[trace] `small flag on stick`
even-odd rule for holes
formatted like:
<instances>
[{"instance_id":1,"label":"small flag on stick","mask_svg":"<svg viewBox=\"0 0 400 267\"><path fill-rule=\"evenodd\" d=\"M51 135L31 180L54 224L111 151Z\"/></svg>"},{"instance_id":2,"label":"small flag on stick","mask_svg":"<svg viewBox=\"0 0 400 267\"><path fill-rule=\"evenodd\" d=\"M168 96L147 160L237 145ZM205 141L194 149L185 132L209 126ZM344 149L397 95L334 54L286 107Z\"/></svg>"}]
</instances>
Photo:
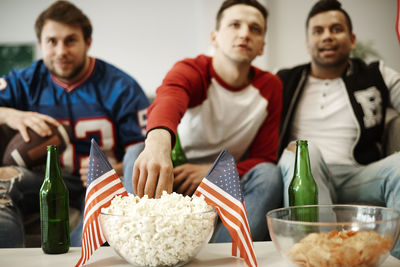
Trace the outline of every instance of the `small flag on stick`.
<instances>
[{"instance_id":1,"label":"small flag on stick","mask_svg":"<svg viewBox=\"0 0 400 267\"><path fill-rule=\"evenodd\" d=\"M248 266L257 266L257 262L245 208L243 196L240 186L239 177L233 156L224 149L220 154L194 194L197 196L203 195L207 203L217 209L220 218L232 236L232 255L237 257L237 248L240 252L240 257L244 259Z\"/></svg>"},{"instance_id":2,"label":"small flag on stick","mask_svg":"<svg viewBox=\"0 0 400 267\"><path fill-rule=\"evenodd\" d=\"M77 267L85 264L96 249L106 242L100 227L99 216L102 208L108 206L116 195L122 195L127 196L127 192L117 174L108 161L96 142L92 138L91 145L86 195L85 200L85 206L82 235L82 248L81 257L76 266Z\"/></svg>"},{"instance_id":3,"label":"small flag on stick","mask_svg":"<svg viewBox=\"0 0 400 267\"><path fill-rule=\"evenodd\" d=\"M396 31L399 43L400 43L400 0L397 0L397 11L396 26Z\"/></svg>"}]
</instances>

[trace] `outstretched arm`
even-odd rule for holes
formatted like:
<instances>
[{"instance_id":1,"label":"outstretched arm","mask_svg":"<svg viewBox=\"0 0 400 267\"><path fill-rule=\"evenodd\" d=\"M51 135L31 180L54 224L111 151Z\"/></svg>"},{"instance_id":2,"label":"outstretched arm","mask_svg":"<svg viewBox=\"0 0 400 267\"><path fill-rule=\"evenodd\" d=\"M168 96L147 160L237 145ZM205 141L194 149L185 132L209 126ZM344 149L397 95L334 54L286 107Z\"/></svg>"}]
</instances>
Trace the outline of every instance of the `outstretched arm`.
<instances>
[{"instance_id":1,"label":"outstretched arm","mask_svg":"<svg viewBox=\"0 0 400 267\"><path fill-rule=\"evenodd\" d=\"M172 193L174 178L171 157L171 150L174 143L177 126L189 106L195 106L203 101L206 96L209 80L208 64L211 64L211 60L204 56L200 56L194 59L186 59L175 64L165 77L162 84L157 90L157 95L153 103L148 110L148 118L147 129L149 130L145 143L145 148L136 161L133 168L132 183L134 193L140 197L146 194L150 197L160 197L163 190Z\"/></svg>"},{"instance_id":2,"label":"outstretched arm","mask_svg":"<svg viewBox=\"0 0 400 267\"><path fill-rule=\"evenodd\" d=\"M140 197L146 195L150 198L154 197L159 198L164 190L171 194L173 187L173 167L170 155L171 153L171 135L167 130L158 128L159 129L154 129L149 132L145 141L145 148L136 161L133 168L132 183L134 193Z\"/></svg>"}]
</instances>

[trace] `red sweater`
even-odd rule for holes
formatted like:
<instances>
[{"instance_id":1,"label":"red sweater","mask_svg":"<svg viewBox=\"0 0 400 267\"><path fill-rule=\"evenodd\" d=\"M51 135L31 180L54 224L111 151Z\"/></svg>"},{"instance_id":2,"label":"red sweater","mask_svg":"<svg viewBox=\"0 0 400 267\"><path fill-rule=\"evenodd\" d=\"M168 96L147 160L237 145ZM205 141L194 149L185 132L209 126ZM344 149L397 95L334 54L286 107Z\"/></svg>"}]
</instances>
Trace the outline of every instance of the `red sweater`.
<instances>
[{"instance_id":1,"label":"red sweater","mask_svg":"<svg viewBox=\"0 0 400 267\"><path fill-rule=\"evenodd\" d=\"M157 95L154 102L149 108L147 130L159 127L164 127L176 134L177 127L183 149L189 161L195 163L212 163L222 149L227 149L235 158L240 177L260 162L271 162L276 163L279 138L279 125L281 117L282 99L282 85L280 80L277 76L254 67L250 68L253 77L250 83L240 88L232 88L218 76L212 66L212 58L201 55L195 58L183 60L175 64L166 76L162 84L157 90Z\"/></svg>"}]
</instances>

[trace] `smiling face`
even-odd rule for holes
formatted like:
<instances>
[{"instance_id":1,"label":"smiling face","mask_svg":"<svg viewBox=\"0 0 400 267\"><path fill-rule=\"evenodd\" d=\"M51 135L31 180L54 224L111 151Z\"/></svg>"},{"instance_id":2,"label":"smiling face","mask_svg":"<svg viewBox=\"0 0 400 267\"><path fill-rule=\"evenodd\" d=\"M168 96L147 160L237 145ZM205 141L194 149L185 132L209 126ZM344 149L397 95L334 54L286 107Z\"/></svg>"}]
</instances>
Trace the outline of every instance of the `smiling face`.
<instances>
[{"instance_id":1,"label":"smiling face","mask_svg":"<svg viewBox=\"0 0 400 267\"><path fill-rule=\"evenodd\" d=\"M91 39L85 41L84 38L83 33L80 27L75 27L57 22L52 20L47 20L44 25L41 34L39 45L42 51L44 63L52 74L56 77L68 83L71 83L79 79L84 72L88 64L87 53L91 43Z\"/></svg>"},{"instance_id":2,"label":"smiling face","mask_svg":"<svg viewBox=\"0 0 400 267\"><path fill-rule=\"evenodd\" d=\"M250 64L255 57L263 54L263 48L265 44L264 38L266 30L264 17L259 10L254 7L242 4L237 4L226 9L223 13L219 28L215 31L212 32L211 41L216 50L215 56L214 58L226 60L239 64L242 63Z\"/></svg>"},{"instance_id":3,"label":"smiling face","mask_svg":"<svg viewBox=\"0 0 400 267\"><path fill-rule=\"evenodd\" d=\"M349 52L355 48L356 39L354 34L350 33L345 16L342 12L335 10L323 12L310 18L307 30L307 48L312 60L312 67L313 71L317 71L320 69L330 69L345 68L349 58Z\"/></svg>"}]
</instances>

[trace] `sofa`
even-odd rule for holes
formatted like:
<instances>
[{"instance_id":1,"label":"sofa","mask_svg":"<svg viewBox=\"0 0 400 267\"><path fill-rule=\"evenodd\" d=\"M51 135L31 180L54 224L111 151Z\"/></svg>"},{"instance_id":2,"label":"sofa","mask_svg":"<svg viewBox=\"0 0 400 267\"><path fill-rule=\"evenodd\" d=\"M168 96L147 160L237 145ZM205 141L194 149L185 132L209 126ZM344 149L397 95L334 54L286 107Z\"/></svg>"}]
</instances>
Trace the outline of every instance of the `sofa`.
<instances>
[{"instance_id":1,"label":"sofa","mask_svg":"<svg viewBox=\"0 0 400 267\"><path fill-rule=\"evenodd\" d=\"M400 116L394 109L388 109L386 119L386 124L384 134L382 140L382 151L385 156L400 151L400 135L398 134L400 131ZM40 247L40 220L39 213L34 213L26 216L25 215L24 222L26 238L26 247ZM9 128L3 125L4 126L0 126L0 157L2 160L3 153L9 140L11 139L15 132ZM77 226L80 220L81 216L81 212L73 207L70 207L70 225L71 231Z\"/></svg>"}]
</instances>

